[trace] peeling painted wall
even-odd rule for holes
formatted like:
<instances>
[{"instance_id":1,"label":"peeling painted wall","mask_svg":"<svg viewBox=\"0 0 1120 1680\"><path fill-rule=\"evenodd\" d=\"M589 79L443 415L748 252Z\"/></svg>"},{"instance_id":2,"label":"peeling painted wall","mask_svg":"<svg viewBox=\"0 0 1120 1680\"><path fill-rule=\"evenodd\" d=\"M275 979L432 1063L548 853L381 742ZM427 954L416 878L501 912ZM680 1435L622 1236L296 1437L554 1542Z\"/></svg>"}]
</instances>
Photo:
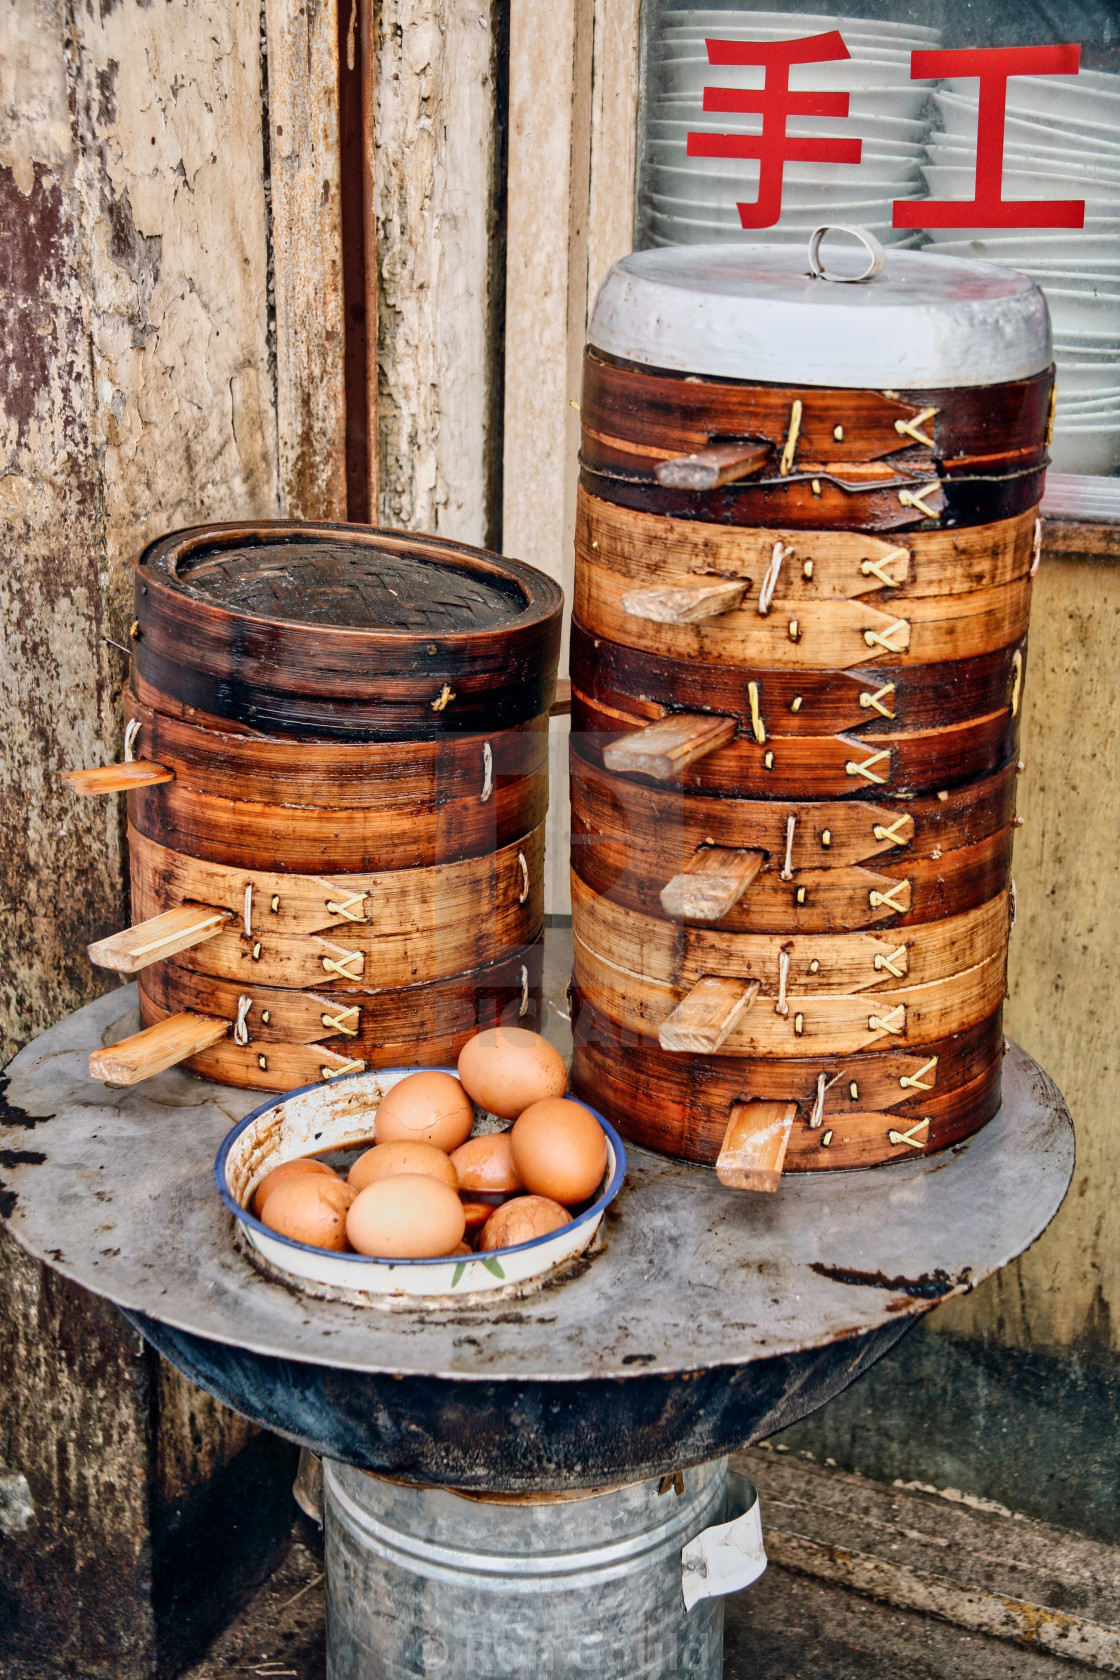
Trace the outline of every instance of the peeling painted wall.
<instances>
[{"instance_id":1,"label":"peeling painted wall","mask_svg":"<svg viewBox=\"0 0 1120 1680\"><path fill-rule=\"evenodd\" d=\"M0 1065L28 1038L114 981L89 966L84 946L127 922L119 801L79 800L61 787L60 772L120 756L120 690L127 661L103 639L128 640L131 559L142 544L176 525L277 511L276 419L267 336L267 236L261 124L260 17L256 0L171 0L154 8L132 1L0 0L0 639ZM272 1460L283 1445L256 1433L157 1363L111 1306L64 1286L2 1239L0 1245L0 1477L25 1477L34 1513L23 1527L0 1535L0 1667L6 1675L66 1674L147 1680L161 1663L160 1638L186 1639L221 1615L228 1563L260 1564L249 1529L221 1560L191 1551L199 1520L214 1534L247 1504L240 1477L287 1492ZM269 1514L285 1532L289 1506Z\"/></svg>"},{"instance_id":2,"label":"peeling painted wall","mask_svg":"<svg viewBox=\"0 0 1120 1680\"><path fill-rule=\"evenodd\" d=\"M500 135L495 132L495 86L499 74L500 8L467 0L384 0L376 12L375 215L380 279L378 311L380 502L382 522L482 545L496 542L495 477L500 425L494 290L503 284L496 165L500 157Z\"/></svg>"},{"instance_id":3,"label":"peeling painted wall","mask_svg":"<svg viewBox=\"0 0 1120 1680\"><path fill-rule=\"evenodd\" d=\"M84 958L84 945L121 925L124 916L120 814L115 801L81 803L59 786L60 771L116 757L123 659L102 637L124 640L131 616L129 562L144 542L180 524L277 510L275 412L267 344L267 244L264 200L258 7L245 1L64 8L57 0L4 0L0 7L0 283L7 305L0 327L0 844L0 1055L106 985Z\"/></svg>"}]
</instances>

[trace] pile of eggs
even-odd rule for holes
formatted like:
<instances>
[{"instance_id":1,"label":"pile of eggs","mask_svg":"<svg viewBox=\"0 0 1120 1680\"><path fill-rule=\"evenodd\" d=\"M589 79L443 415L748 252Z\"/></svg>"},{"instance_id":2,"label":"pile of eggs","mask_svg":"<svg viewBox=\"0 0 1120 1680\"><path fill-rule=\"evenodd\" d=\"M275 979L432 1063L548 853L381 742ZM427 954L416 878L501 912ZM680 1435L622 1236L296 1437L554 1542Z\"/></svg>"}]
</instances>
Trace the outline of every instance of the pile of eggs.
<instances>
[{"instance_id":1,"label":"pile of eggs","mask_svg":"<svg viewBox=\"0 0 1120 1680\"><path fill-rule=\"evenodd\" d=\"M418 1071L388 1090L376 1111L373 1144L354 1161L345 1177L314 1156L282 1163L262 1178L251 1196L251 1213L276 1234L316 1248L396 1260L453 1256L515 1247L558 1230L600 1190L607 1165L606 1137L597 1119L584 1105L563 1095L568 1075L560 1054L539 1035L523 1029L499 1027L479 1033L462 1048L456 1077L444 1071ZM474 1135L475 1105L512 1124L511 1129Z\"/></svg>"}]
</instances>

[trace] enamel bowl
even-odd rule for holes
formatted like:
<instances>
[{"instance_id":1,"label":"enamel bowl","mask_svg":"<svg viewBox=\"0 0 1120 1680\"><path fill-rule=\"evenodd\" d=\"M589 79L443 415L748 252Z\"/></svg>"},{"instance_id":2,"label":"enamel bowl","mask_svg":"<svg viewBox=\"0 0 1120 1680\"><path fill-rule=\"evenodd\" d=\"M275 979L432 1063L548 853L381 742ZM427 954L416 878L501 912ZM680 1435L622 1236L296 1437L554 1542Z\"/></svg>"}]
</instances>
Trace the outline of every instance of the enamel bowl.
<instances>
[{"instance_id":1,"label":"enamel bowl","mask_svg":"<svg viewBox=\"0 0 1120 1680\"><path fill-rule=\"evenodd\" d=\"M608 1166L598 1198L560 1230L516 1247L459 1257L393 1261L315 1248L278 1235L247 1212L254 1190L268 1172L287 1160L369 1147L373 1139L377 1105L389 1089L414 1072L434 1070L404 1067L359 1073L303 1088L258 1107L227 1134L213 1164L216 1186L251 1257L294 1286L320 1296L391 1306L413 1301L519 1294L535 1288L587 1251L597 1233L605 1211L621 1189L627 1158L621 1138L603 1117L591 1109L607 1137ZM476 1107L475 1133L504 1127Z\"/></svg>"}]
</instances>

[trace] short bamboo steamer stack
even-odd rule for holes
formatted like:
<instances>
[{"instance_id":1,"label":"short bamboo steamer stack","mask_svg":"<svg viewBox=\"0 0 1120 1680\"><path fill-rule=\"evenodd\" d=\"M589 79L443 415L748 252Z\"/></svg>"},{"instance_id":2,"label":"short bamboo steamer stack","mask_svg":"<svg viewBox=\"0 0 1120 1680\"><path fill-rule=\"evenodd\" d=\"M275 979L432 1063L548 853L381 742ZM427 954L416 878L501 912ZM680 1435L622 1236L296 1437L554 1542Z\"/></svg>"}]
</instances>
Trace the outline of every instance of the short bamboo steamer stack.
<instances>
[{"instance_id":1,"label":"short bamboo steamer stack","mask_svg":"<svg viewBox=\"0 0 1120 1680\"><path fill-rule=\"evenodd\" d=\"M221 1083L281 1091L375 1066L447 1064L475 1031L499 1020L539 1024L548 713L554 695L562 599L558 587L526 565L451 543L358 527L285 523L186 530L150 546L137 565L132 677L125 701L126 764L73 777L83 791L128 788L133 927L90 948L94 961L138 976L143 1033L92 1058L96 1075L125 1084L177 1062Z\"/></svg>"},{"instance_id":2,"label":"short bamboo steamer stack","mask_svg":"<svg viewBox=\"0 0 1120 1680\"><path fill-rule=\"evenodd\" d=\"M631 1139L716 1169L727 1184L773 1190L783 1172L873 1166L948 1147L980 1128L999 1107L1019 722L1052 390L1049 325L1042 293L1026 279L985 264L880 249L860 233L867 250L822 260L816 235L807 261L789 247L687 247L637 253L612 269L595 304L585 361L572 656L573 1084Z\"/></svg>"}]
</instances>

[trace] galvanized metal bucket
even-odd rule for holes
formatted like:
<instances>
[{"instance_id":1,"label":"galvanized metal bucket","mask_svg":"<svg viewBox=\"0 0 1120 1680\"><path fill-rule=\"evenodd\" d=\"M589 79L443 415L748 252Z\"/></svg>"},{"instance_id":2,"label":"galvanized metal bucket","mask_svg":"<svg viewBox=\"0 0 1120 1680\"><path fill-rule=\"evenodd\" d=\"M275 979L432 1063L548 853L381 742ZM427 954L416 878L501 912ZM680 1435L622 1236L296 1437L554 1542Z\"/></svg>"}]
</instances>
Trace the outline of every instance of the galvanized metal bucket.
<instances>
[{"instance_id":1,"label":"galvanized metal bucket","mask_svg":"<svg viewBox=\"0 0 1120 1680\"><path fill-rule=\"evenodd\" d=\"M712 1534L719 1550L738 1562L729 1574L708 1560L705 1531L724 1520L728 1488L727 1461L722 1459L671 1477L583 1494L471 1497L447 1490L403 1485L328 1460L324 1465L329 1680L497 1680L595 1675L600 1680L719 1680L722 1671L723 1600L708 1593L725 1593L759 1575L766 1564L759 1540L750 1562L726 1540L732 1524Z\"/></svg>"}]
</instances>

